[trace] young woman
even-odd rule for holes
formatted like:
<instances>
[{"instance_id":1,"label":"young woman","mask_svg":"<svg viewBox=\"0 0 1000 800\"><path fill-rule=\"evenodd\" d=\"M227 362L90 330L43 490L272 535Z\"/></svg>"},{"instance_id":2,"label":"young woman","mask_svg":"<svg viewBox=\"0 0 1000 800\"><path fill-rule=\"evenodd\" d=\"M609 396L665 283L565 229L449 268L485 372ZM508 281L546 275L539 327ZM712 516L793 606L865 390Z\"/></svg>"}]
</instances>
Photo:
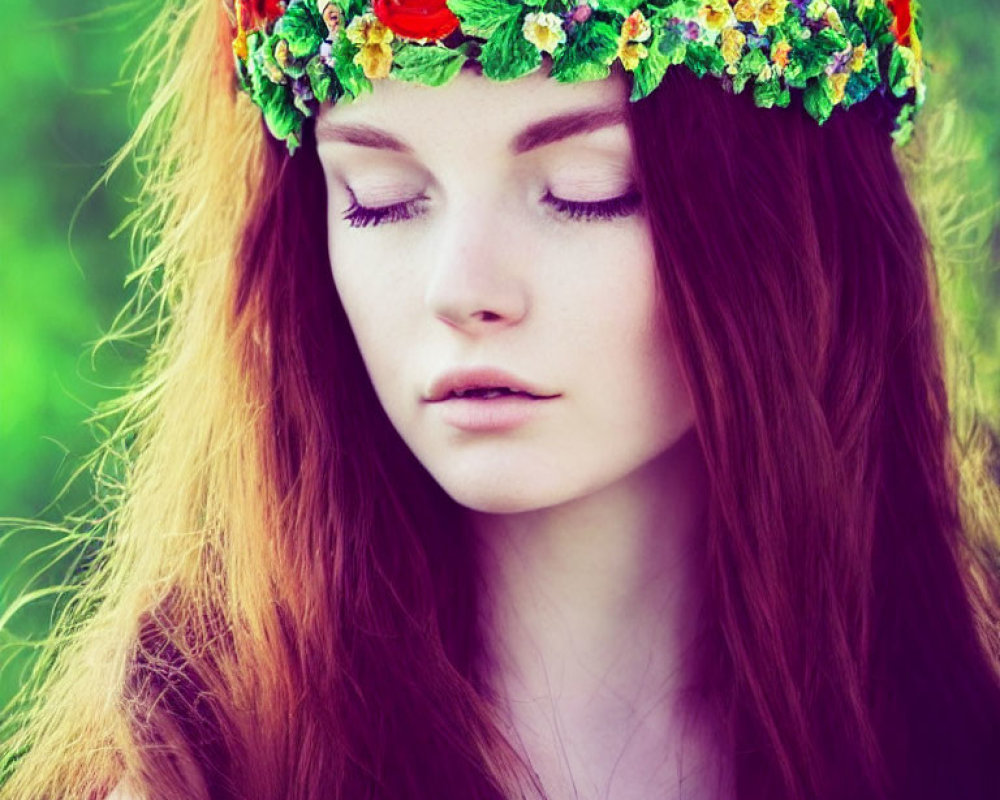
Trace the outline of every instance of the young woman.
<instances>
[{"instance_id":1,"label":"young woman","mask_svg":"<svg viewBox=\"0 0 1000 800\"><path fill-rule=\"evenodd\" d=\"M549 56L513 81L490 75L522 42L459 61L435 87L386 78L384 59L427 66L418 51L391 50L409 4L442 15L443 3L376 3L372 16L355 3L320 3L305 15L331 36L313 53L347 89L359 76L337 59L351 43L369 86L335 102L304 96L301 42L275 23L295 8L261 3L221 15L216 0L171 3L148 42L160 87L135 142L150 141L141 231L148 239L139 306L157 323L149 364L105 453L122 453L126 479L59 646L9 744L12 766L0 798L400 798L987 799L1000 788L997 540L1000 512L981 437L957 438L945 380L934 254L893 155L920 95L918 28L907 3L677 2L636 17L637 3L497 5ZM733 92L753 36L769 35L767 68L752 67L759 84L797 63L776 34L809 30L789 48L795 55L874 13L887 36L838 50L839 66L814 74L828 101L855 98L817 125L815 89L758 108L765 91ZM543 35L558 5L566 36L591 21L622 26L607 76L563 82L569 66ZM908 113L888 96L853 96L877 48L906 54ZM650 87L650 59L670 56L669 31L687 34L681 58ZM724 69L699 80L692 65L715 44ZM257 104L235 91L228 42L234 27L240 80ZM450 3L451 8L483 21L491 4Z\"/></svg>"}]
</instances>

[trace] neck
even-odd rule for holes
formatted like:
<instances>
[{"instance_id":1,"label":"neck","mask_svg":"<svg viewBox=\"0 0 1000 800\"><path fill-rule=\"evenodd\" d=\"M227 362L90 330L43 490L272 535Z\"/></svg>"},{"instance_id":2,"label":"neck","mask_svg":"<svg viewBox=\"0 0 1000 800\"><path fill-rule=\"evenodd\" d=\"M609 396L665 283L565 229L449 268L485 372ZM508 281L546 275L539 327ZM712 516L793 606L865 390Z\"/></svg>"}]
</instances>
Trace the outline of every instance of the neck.
<instances>
[{"instance_id":1,"label":"neck","mask_svg":"<svg viewBox=\"0 0 1000 800\"><path fill-rule=\"evenodd\" d=\"M684 734L692 708L683 701L694 684L691 672L703 601L704 513L707 482L697 440L692 430L673 447L613 485L559 506L513 514L474 514L473 526L480 548L484 590L482 621L488 659L486 682L500 698L511 732L554 797L638 797L652 785L677 788L680 751L685 750L685 768L698 739L696 762L706 755L704 726Z\"/></svg>"}]
</instances>

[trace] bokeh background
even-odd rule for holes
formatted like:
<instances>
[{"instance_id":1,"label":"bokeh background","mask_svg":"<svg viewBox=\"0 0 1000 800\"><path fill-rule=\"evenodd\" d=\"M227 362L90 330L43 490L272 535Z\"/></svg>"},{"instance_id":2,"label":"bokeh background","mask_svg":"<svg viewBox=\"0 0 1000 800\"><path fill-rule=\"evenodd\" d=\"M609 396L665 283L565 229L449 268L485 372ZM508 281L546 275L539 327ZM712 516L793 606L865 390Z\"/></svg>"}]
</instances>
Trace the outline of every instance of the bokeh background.
<instances>
[{"instance_id":1,"label":"bokeh background","mask_svg":"<svg viewBox=\"0 0 1000 800\"><path fill-rule=\"evenodd\" d=\"M78 468L103 432L102 425L86 423L97 405L116 396L142 359L142 343L94 348L134 288L126 281L132 264L128 230L111 237L132 209L138 186L134 169L129 164L106 182L99 182L107 162L126 139L143 105L142 93L132 96L129 52L161 5L160 0L111 4L94 0L38 0L3 4L4 45L0 50L0 181L0 518L38 520L30 527L0 523L0 710L16 690L31 659L30 643L47 631L53 608L50 587L62 583L78 565L76 558L51 558L59 533L46 529L45 521L57 522L85 506L93 490L90 474ZM967 194L957 214L976 218L968 263L949 278L952 294L962 302L962 335L974 357L977 384L984 411L993 424L1000 424L1000 347L996 311L1000 304L1000 225L995 211L1000 163L1000 32L997 0L924 0L925 48L930 68L928 107L954 99L970 134L965 157L947 169L960 172Z\"/></svg>"}]
</instances>

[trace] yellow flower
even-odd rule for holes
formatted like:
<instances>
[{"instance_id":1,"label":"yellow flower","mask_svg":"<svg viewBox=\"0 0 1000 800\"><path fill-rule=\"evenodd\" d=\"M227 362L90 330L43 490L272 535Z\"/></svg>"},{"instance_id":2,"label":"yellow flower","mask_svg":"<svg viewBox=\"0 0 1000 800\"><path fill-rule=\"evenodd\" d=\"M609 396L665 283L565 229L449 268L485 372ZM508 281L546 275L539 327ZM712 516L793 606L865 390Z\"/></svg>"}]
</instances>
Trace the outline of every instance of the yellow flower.
<instances>
[{"instance_id":1,"label":"yellow flower","mask_svg":"<svg viewBox=\"0 0 1000 800\"><path fill-rule=\"evenodd\" d=\"M766 26L771 26L779 24L784 21L785 17L788 0L763 0L760 5L759 14L761 23Z\"/></svg>"},{"instance_id":2,"label":"yellow flower","mask_svg":"<svg viewBox=\"0 0 1000 800\"><path fill-rule=\"evenodd\" d=\"M240 29L232 44L234 53L237 57L244 61L246 61L248 57L248 49L247 36L245 31Z\"/></svg>"},{"instance_id":3,"label":"yellow flower","mask_svg":"<svg viewBox=\"0 0 1000 800\"><path fill-rule=\"evenodd\" d=\"M644 17L641 11L635 10L623 22L620 35L624 41L646 41L651 36L651 27L648 21Z\"/></svg>"},{"instance_id":4,"label":"yellow flower","mask_svg":"<svg viewBox=\"0 0 1000 800\"><path fill-rule=\"evenodd\" d=\"M522 29L524 37L541 51L552 53L558 45L566 40L566 34L562 26L562 19L557 15L550 12L541 13L533 12L526 15Z\"/></svg>"},{"instance_id":5,"label":"yellow flower","mask_svg":"<svg viewBox=\"0 0 1000 800\"><path fill-rule=\"evenodd\" d=\"M734 13L737 19L742 22L749 22L754 20L756 13L755 3L751 0L739 0L733 8Z\"/></svg>"},{"instance_id":6,"label":"yellow flower","mask_svg":"<svg viewBox=\"0 0 1000 800\"><path fill-rule=\"evenodd\" d=\"M842 101L844 97L846 85L850 74L846 72L840 72L827 76L828 86L828 94L832 103L836 105Z\"/></svg>"},{"instance_id":7,"label":"yellow flower","mask_svg":"<svg viewBox=\"0 0 1000 800\"><path fill-rule=\"evenodd\" d=\"M367 79L379 79L388 77L391 67L393 57L391 47L387 44L377 43L361 46L359 51L354 57L353 62L361 66Z\"/></svg>"},{"instance_id":8,"label":"yellow flower","mask_svg":"<svg viewBox=\"0 0 1000 800\"><path fill-rule=\"evenodd\" d=\"M703 21L705 26L714 30L721 30L732 24L734 19L733 9L727 0L707 0L700 10L699 15Z\"/></svg>"},{"instance_id":9,"label":"yellow flower","mask_svg":"<svg viewBox=\"0 0 1000 800\"><path fill-rule=\"evenodd\" d=\"M722 34L722 43L721 52L728 66L726 71L734 75L736 71L736 65L739 61L741 57L743 48L746 42L746 38L745 34L735 28L726 28Z\"/></svg>"},{"instance_id":10,"label":"yellow flower","mask_svg":"<svg viewBox=\"0 0 1000 800\"><path fill-rule=\"evenodd\" d=\"M623 39L619 39L618 50L617 54L626 70L631 71L635 70L638 65L640 60L648 56L647 48L642 43L626 43Z\"/></svg>"},{"instance_id":11,"label":"yellow flower","mask_svg":"<svg viewBox=\"0 0 1000 800\"><path fill-rule=\"evenodd\" d=\"M283 70L288 67L290 59L290 52L288 42L283 39L279 39L274 50L274 56L277 63Z\"/></svg>"},{"instance_id":12,"label":"yellow flower","mask_svg":"<svg viewBox=\"0 0 1000 800\"><path fill-rule=\"evenodd\" d=\"M345 31L347 38L353 43L359 45L366 45L387 44L393 40L394 32L386 26L372 13L365 13L354 18Z\"/></svg>"},{"instance_id":13,"label":"yellow flower","mask_svg":"<svg viewBox=\"0 0 1000 800\"><path fill-rule=\"evenodd\" d=\"M393 55L389 43L394 39L394 33L371 13L367 13L354 18L344 32L351 43L359 45L359 52L353 57L353 63L360 65L368 79L386 78L390 71Z\"/></svg>"},{"instance_id":14,"label":"yellow flower","mask_svg":"<svg viewBox=\"0 0 1000 800\"><path fill-rule=\"evenodd\" d=\"M788 0L739 0L733 8L737 20L741 22L753 22L757 33L762 34L766 31L767 27L781 23L784 19Z\"/></svg>"},{"instance_id":15,"label":"yellow flower","mask_svg":"<svg viewBox=\"0 0 1000 800\"><path fill-rule=\"evenodd\" d=\"M336 33L341 23L342 13L337 5L331 0L317 0L317 9L327 28L330 39Z\"/></svg>"},{"instance_id":16,"label":"yellow flower","mask_svg":"<svg viewBox=\"0 0 1000 800\"><path fill-rule=\"evenodd\" d=\"M845 33L845 28L837 10L832 6L827 8L824 16L826 24L834 30L840 33Z\"/></svg>"},{"instance_id":17,"label":"yellow flower","mask_svg":"<svg viewBox=\"0 0 1000 800\"><path fill-rule=\"evenodd\" d=\"M851 72L856 72L862 69L865 59L867 51L867 46L865 42L861 42L858 46L854 47L851 56L849 63L849 68Z\"/></svg>"}]
</instances>

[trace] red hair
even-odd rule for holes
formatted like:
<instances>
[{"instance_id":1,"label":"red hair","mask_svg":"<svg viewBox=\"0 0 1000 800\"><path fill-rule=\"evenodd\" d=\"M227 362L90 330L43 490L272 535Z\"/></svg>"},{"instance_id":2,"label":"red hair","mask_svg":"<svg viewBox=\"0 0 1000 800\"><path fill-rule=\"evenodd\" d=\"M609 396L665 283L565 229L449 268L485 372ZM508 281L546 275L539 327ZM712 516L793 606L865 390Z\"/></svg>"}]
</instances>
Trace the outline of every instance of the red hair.
<instances>
[{"instance_id":1,"label":"red hair","mask_svg":"<svg viewBox=\"0 0 1000 800\"><path fill-rule=\"evenodd\" d=\"M1000 784L1000 691L996 674L979 640L963 579L970 554L963 534L942 364L932 252L891 151L888 110L871 103L836 114L821 128L795 108L759 110L748 95L731 96L682 72L670 72L657 96L630 106L633 137L670 316L697 409L697 429L712 479L710 577L722 636L725 697L739 758L739 797L879 797L883 786L900 798L985 797Z\"/></svg>"},{"instance_id":2,"label":"red hair","mask_svg":"<svg viewBox=\"0 0 1000 800\"><path fill-rule=\"evenodd\" d=\"M697 411L697 433L711 477L708 579L713 613L705 659L706 688L727 723L739 798L987 798L999 782L1000 684L977 630L966 575L972 556L962 526L939 339L932 252L895 161L885 117L873 104L837 114L822 128L796 108L763 110L683 71L671 71L654 95L628 107L634 148L672 328ZM268 145L264 196L247 228L233 301L234 325L268 341L265 375L272 473L287 515L274 527L280 557L274 566L283 655L294 692L283 701L257 694L257 725L250 740L219 739L237 797L500 797L496 766L517 761L493 727L477 666L482 649L476 632L477 571L461 513L401 442L378 404L332 282L326 251L326 193L308 125L303 150L290 160L277 142Z\"/></svg>"},{"instance_id":3,"label":"red hair","mask_svg":"<svg viewBox=\"0 0 1000 800\"><path fill-rule=\"evenodd\" d=\"M167 246L150 256L150 276L163 260L170 331L135 399L142 426L123 517L110 538L111 567L87 598L103 598L93 622L72 637L37 720L18 744L29 750L2 798L100 796L124 774L140 794L159 800L420 798L482 800L518 796L533 777L498 726L495 698L488 695L477 605L482 586L464 510L444 492L401 440L378 402L333 282L327 251L327 195L310 119L295 157L271 138L246 98L233 107L231 81L204 75L201 58L218 36L191 11L193 43L181 61L191 86L168 76L159 109L179 109L150 184ZM758 109L749 93L728 95L716 81L671 69L652 95L627 107L635 158L672 337L696 410L695 430L710 477L705 581L710 597L696 675L727 733L739 800L992 799L1000 782L1000 680L997 673L1000 582L983 546L1000 524L995 506L964 518L949 396L945 385L934 255L892 152L890 111L869 100L818 125L799 107ZM199 11L211 21L218 9L207 1ZM94 740L91 753L71 745Z\"/></svg>"}]
</instances>

